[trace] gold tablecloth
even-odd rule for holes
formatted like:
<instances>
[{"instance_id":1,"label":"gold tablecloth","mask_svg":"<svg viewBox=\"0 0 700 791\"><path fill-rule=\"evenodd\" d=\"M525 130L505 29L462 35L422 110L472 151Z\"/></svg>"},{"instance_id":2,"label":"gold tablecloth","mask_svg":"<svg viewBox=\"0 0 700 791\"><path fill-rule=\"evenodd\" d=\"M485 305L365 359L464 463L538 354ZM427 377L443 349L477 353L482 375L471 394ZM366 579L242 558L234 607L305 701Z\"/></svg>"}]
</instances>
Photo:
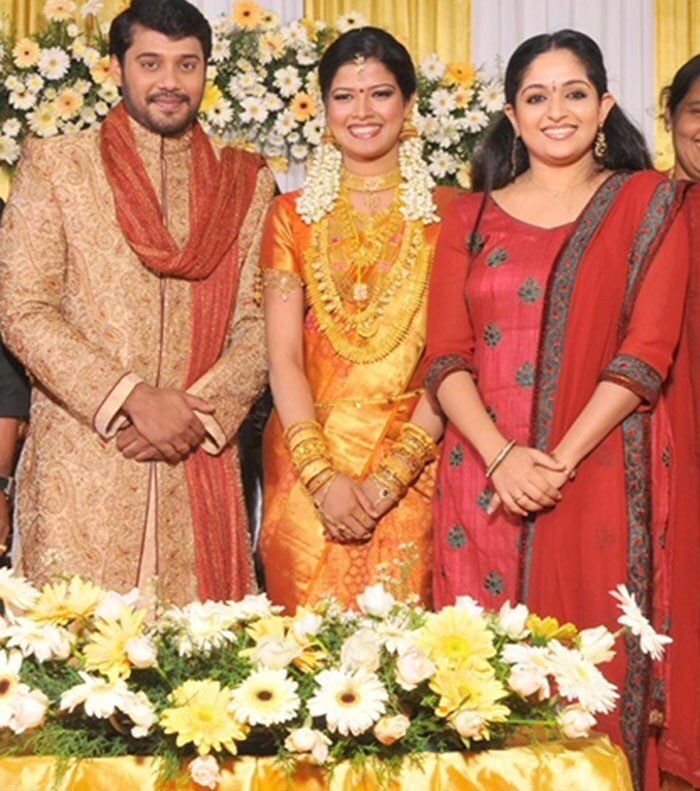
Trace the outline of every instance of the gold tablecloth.
<instances>
[{"instance_id":1,"label":"gold tablecloth","mask_svg":"<svg viewBox=\"0 0 700 791\"><path fill-rule=\"evenodd\" d=\"M388 791L561 791L633 791L626 759L622 752L604 737L583 740L523 746L478 753L423 754L421 768L405 762L400 778L391 781ZM151 758L121 757L79 761L70 766L59 788L64 791L204 791L191 782L161 786L156 785L157 770ZM218 791L288 791L287 778L271 758L242 757L224 762ZM0 759L0 790L5 791L50 791L54 780L55 760L49 756ZM325 783L321 768L302 763L294 776L293 788L309 791L370 791L380 787L371 774L365 776L343 764L336 770L330 783Z\"/></svg>"}]
</instances>

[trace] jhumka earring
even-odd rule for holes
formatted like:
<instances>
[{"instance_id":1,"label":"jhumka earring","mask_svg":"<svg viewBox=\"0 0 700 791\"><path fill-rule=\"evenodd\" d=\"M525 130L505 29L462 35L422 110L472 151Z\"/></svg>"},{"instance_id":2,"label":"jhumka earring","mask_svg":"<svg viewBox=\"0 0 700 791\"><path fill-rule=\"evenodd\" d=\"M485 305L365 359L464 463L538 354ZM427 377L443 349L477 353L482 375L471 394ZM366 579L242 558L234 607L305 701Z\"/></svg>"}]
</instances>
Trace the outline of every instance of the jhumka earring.
<instances>
[{"instance_id":1,"label":"jhumka earring","mask_svg":"<svg viewBox=\"0 0 700 791\"><path fill-rule=\"evenodd\" d=\"M320 140L321 144L332 145L337 147L337 143L331 130L328 126L326 126L321 136Z\"/></svg>"},{"instance_id":2,"label":"jhumka earring","mask_svg":"<svg viewBox=\"0 0 700 791\"><path fill-rule=\"evenodd\" d=\"M603 160L608 150L608 146L602 123L599 126L594 140L593 151L595 159L599 162Z\"/></svg>"},{"instance_id":3,"label":"jhumka earring","mask_svg":"<svg viewBox=\"0 0 700 791\"><path fill-rule=\"evenodd\" d=\"M399 140L403 141L418 137L419 135L418 131L415 125L412 121L405 119L403 123L402 128L399 134Z\"/></svg>"},{"instance_id":4,"label":"jhumka earring","mask_svg":"<svg viewBox=\"0 0 700 791\"><path fill-rule=\"evenodd\" d=\"M516 135L513 140L510 159L511 163L511 181L514 181L517 174L518 158L518 149L520 138Z\"/></svg>"}]
</instances>

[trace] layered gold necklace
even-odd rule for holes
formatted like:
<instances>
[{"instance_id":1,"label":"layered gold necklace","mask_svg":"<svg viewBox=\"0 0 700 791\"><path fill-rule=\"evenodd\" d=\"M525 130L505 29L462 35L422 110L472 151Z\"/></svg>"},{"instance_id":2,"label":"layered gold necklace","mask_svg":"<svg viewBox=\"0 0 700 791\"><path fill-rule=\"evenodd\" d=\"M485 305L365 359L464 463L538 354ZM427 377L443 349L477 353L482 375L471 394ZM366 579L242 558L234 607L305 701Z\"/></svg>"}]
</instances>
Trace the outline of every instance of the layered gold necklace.
<instances>
[{"instance_id":1,"label":"layered gold necklace","mask_svg":"<svg viewBox=\"0 0 700 791\"><path fill-rule=\"evenodd\" d=\"M313 226L309 246L304 255L304 271L308 298L320 329L328 339L337 354L350 362L365 364L378 361L392 352L407 335L412 322L422 303L428 280L432 251L424 242L423 222L419 221L406 222L401 214L398 188L387 210L367 215L357 212L349 201L348 190L355 189L352 173L348 185L344 172L339 197L333 210ZM362 177L362 185L371 184L373 193L399 186L392 171L382 176ZM391 318L384 316L390 308Z\"/></svg>"}]
</instances>

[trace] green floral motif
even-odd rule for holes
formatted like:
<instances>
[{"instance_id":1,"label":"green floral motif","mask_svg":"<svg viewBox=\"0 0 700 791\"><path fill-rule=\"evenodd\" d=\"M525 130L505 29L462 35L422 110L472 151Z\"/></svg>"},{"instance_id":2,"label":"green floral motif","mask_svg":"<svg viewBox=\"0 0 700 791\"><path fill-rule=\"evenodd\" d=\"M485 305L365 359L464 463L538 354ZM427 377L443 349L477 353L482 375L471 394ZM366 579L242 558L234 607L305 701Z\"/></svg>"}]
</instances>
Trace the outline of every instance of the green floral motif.
<instances>
[{"instance_id":1,"label":"green floral motif","mask_svg":"<svg viewBox=\"0 0 700 791\"><path fill-rule=\"evenodd\" d=\"M453 549L460 549L466 544L466 535L463 527L459 523L455 523L448 531L446 535L447 544Z\"/></svg>"},{"instance_id":2,"label":"green floral motif","mask_svg":"<svg viewBox=\"0 0 700 791\"><path fill-rule=\"evenodd\" d=\"M502 338L502 332L496 323L492 322L488 322L484 327L483 334L484 341L489 348L494 348Z\"/></svg>"},{"instance_id":3,"label":"green floral motif","mask_svg":"<svg viewBox=\"0 0 700 791\"><path fill-rule=\"evenodd\" d=\"M484 586L487 592L493 595L500 595L504 589L504 582L500 573L494 570L490 570L484 579Z\"/></svg>"},{"instance_id":4,"label":"green floral motif","mask_svg":"<svg viewBox=\"0 0 700 791\"><path fill-rule=\"evenodd\" d=\"M534 383L534 367L532 363L526 362L521 365L516 369L515 376L515 381L518 386L525 388L533 387Z\"/></svg>"},{"instance_id":5,"label":"green floral motif","mask_svg":"<svg viewBox=\"0 0 700 791\"><path fill-rule=\"evenodd\" d=\"M517 291L518 296L524 303L534 303L539 299L542 293L542 289L538 282L533 277L528 277L519 287Z\"/></svg>"},{"instance_id":6,"label":"green floral motif","mask_svg":"<svg viewBox=\"0 0 700 791\"><path fill-rule=\"evenodd\" d=\"M487 510L494 492L491 488L488 486L478 493L476 500L476 504L479 509L485 513Z\"/></svg>"},{"instance_id":7,"label":"green floral motif","mask_svg":"<svg viewBox=\"0 0 700 791\"><path fill-rule=\"evenodd\" d=\"M486 411L493 422L497 422L497 415L495 410L492 406L487 404L485 407Z\"/></svg>"},{"instance_id":8,"label":"green floral motif","mask_svg":"<svg viewBox=\"0 0 700 791\"><path fill-rule=\"evenodd\" d=\"M508 258L508 250L504 247L497 247L488 255L485 262L487 266L495 268L505 262Z\"/></svg>"},{"instance_id":9,"label":"green floral motif","mask_svg":"<svg viewBox=\"0 0 700 791\"><path fill-rule=\"evenodd\" d=\"M669 446L664 446L661 452L661 461L664 466L669 467L671 463L671 452Z\"/></svg>"},{"instance_id":10,"label":"green floral motif","mask_svg":"<svg viewBox=\"0 0 700 791\"><path fill-rule=\"evenodd\" d=\"M471 253L476 255L483 249L484 243L483 236L477 231L475 232L469 232L465 238L465 248Z\"/></svg>"},{"instance_id":11,"label":"green floral motif","mask_svg":"<svg viewBox=\"0 0 700 791\"><path fill-rule=\"evenodd\" d=\"M450 466L455 467L459 466L463 460L463 451L462 447L460 443L456 443L450 451L448 459Z\"/></svg>"}]
</instances>

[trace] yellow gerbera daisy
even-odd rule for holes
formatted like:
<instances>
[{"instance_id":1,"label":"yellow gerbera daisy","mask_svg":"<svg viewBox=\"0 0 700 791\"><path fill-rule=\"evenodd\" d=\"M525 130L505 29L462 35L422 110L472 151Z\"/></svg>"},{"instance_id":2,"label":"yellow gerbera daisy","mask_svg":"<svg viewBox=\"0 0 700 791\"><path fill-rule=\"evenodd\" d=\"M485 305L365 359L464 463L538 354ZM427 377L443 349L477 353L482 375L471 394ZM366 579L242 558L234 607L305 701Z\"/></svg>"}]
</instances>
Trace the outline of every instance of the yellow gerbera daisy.
<instances>
[{"instance_id":1,"label":"yellow gerbera daisy","mask_svg":"<svg viewBox=\"0 0 700 791\"><path fill-rule=\"evenodd\" d=\"M205 113L219 101L222 97L221 91L216 84L209 80L205 83L205 88L200 108L200 112Z\"/></svg>"},{"instance_id":2,"label":"yellow gerbera daisy","mask_svg":"<svg viewBox=\"0 0 700 791\"><path fill-rule=\"evenodd\" d=\"M251 30L256 28L261 21L262 17L262 10L258 4L249 0L240 0L234 3L232 11L233 20L238 27Z\"/></svg>"},{"instance_id":3,"label":"yellow gerbera daisy","mask_svg":"<svg viewBox=\"0 0 700 791\"><path fill-rule=\"evenodd\" d=\"M68 581L45 585L34 608L27 613L28 617L39 623L50 623L58 625L65 625L74 620L87 618L94 610L103 595L102 589L88 581L84 581L79 576L74 576Z\"/></svg>"},{"instance_id":4,"label":"yellow gerbera daisy","mask_svg":"<svg viewBox=\"0 0 700 791\"><path fill-rule=\"evenodd\" d=\"M316 105L311 96L307 93L302 91L297 93L293 98L290 105L290 109L292 113L297 121L306 121L316 115Z\"/></svg>"},{"instance_id":5,"label":"yellow gerbera daisy","mask_svg":"<svg viewBox=\"0 0 700 791\"><path fill-rule=\"evenodd\" d=\"M142 627L146 613L145 609L133 611L126 607L121 607L117 618L100 620L95 623L94 632L84 650L87 670L100 672L112 680L119 678L127 678L131 672L131 664L128 657L125 645L129 639L139 637L142 633Z\"/></svg>"},{"instance_id":6,"label":"yellow gerbera daisy","mask_svg":"<svg viewBox=\"0 0 700 791\"><path fill-rule=\"evenodd\" d=\"M577 633L576 627L571 623L564 623L561 626L556 618L549 616L542 618L534 613L530 613L526 621L526 628L530 630L532 637L548 640L556 639L561 642L565 642L574 638Z\"/></svg>"},{"instance_id":7,"label":"yellow gerbera daisy","mask_svg":"<svg viewBox=\"0 0 700 791\"><path fill-rule=\"evenodd\" d=\"M40 55L40 47L36 42L29 38L25 37L18 41L12 51L13 59L16 66L23 69L32 67L37 63Z\"/></svg>"},{"instance_id":8,"label":"yellow gerbera daisy","mask_svg":"<svg viewBox=\"0 0 700 791\"><path fill-rule=\"evenodd\" d=\"M92 78L95 83L100 84L104 83L110 75L110 70L109 66L110 62L109 56L104 56L94 65L90 69L90 73Z\"/></svg>"},{"instance_id":9,"label":"yellow gerbera daisy","mask_svg":"<svg viewBox=\"0 0 700 791\"><path fill-rule=\"evenodd\" d=\"M172 692L168 698L173 705L162 712L160 720L164 732L168 734L177 734L176 745L180 747L189 743L193 743L200 755L207 755L211 750L220 751L225 748L230 754L236 754L237 750L236 742L246 738L248 727L235 719L228 709L231 699L231 690L212 680L189 680Z\"/></svg>"},{"instance_id":10,"label":"yellow gerbera daisy","mask_svg":"<svg viewBox=\"0 0 700 791\"><path fill-rule=\"evenodd\" d=\"M465 86L471 85L474 81L475 73L474 67L470 64L465 62L455 62L447 64L444 76L444 81L448 84L455 84Z\"/></svg>"},{"instance_id":11,"label":"yellow gerbera daisy","mask_svg":"<svg viewBox=\"0 0 700 791\"><path fill-rule=\"evenodd\" d=\"M70 0L47 0L44 9L44 14L49 21L66 21L71 18L76 8L75 3Z\"/></svg>"},{"instance_id":12,"label":"yellow gerbera daisy","mask_svg":"<svg viewBox=\"0 0 700 791\"><path fill-rule=\"evenodd\" d=\"M63 119L68 119L76 114L83 104L83 98L77 91L67 88L59 93L55 101L56 110L59 116Z\"/></svg>"},{"instance_id":13,"label":"yellow gerbera daisy","mask_svg":"<svg viewBox=\"0 0 700 791\"><path fill-rule=\"evenodd\" d=\"M445 607L439 613L429 614L425 623L414 641L428 653L431 660L439 667L452 667L471 658L478 658L486 660L495 655L496 650L493 644L493 636L487 627L486 620L465 610L452 607Z\"/></svg>"}]
</instances>

